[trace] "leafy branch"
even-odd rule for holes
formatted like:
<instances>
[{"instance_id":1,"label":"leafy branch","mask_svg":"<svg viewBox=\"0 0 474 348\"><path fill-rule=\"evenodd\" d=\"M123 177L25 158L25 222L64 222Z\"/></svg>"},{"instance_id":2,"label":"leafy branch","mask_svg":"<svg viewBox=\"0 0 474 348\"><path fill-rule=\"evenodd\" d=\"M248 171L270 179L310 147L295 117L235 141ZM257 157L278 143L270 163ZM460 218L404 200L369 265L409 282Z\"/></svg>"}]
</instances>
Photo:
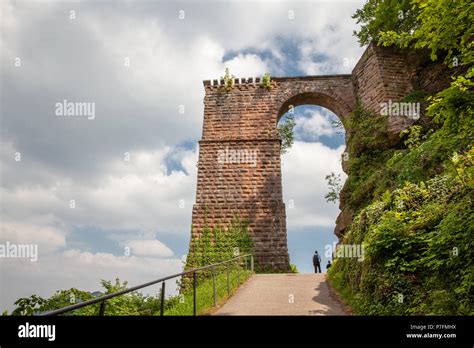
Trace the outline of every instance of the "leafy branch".
<instances>
[{"instance_id":1,"label":"leafy branch","mask_svg":"<svg viewBox=\"0 0 474 348\"><path fill-rule=\"evenodd\" d=\"M268 90L271 88L271 77L269 73L265 73L262 78L262 87Z\"/></svg>"},{"instance_id":2,"label":"leafy branch","mask_svg":"<svg viewBox=\"0 0 474 348\"><path fill-rule=\"evenodd\" d=\"M331 202L335 203L338 201L340 192L342 188L341 179L340 173L336 175L333 171L330 175L326 175L325 179L328 183L329 191L324 197L325 198L327 202Z\"/></svg>"},{"instance_id":3,"label":"leafy branch","mask_svg":"<svg viewBox=\"0 0 474 348\"><path fill-rule=\"evenodd\" d=\"M282 142L281 145L281 154L287 153L289 149L293 145L294 139L294 128L296 124L293 114L289 114L285 116L284 121L278 125L277 130L280 138Z\"/></svg>"},{"instance_id":4,"label":"leafy branch","mask_svg":"<svg viewBox=\"0 0 474 348\"><path fill-rule=\"evenodd\" d=\"M235 76L230 74L229 69L230 68L226 68L225 70L225 74L222 78L221 76L221 80L224 80L224 84L226 91L230 91L234 86L234 82Z\"/></svg>"}]
</instances>

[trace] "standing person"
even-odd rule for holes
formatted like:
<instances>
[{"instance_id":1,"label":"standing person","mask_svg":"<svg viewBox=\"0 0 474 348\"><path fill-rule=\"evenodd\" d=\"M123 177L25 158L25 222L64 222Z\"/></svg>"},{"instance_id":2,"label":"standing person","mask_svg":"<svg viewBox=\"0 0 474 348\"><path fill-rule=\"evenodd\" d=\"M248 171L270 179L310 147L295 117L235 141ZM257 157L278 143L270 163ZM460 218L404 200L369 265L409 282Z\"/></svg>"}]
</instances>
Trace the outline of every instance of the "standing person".
<instances>
[{"instance_id":1,"label":"standing person","mask_svg":"<svg viewBox=\"0 0 474 348\"><path fill-rule=\"evenodd\" d=\"M330 260L328 260L328 262L326 266L326 270L330 270L329 269L331 266L332 265Z\"/></svg>"},{"instance_id":2,"label":"standing person","mask_svg":"<svg viewBox=\"0 0 474 348\"><path fill-rule=\"evenodd\" d=\"M321 258L316 250L315 253L313 257L313 264L315 269L315 273L321 273Z\"/></svg>"}]
</instances>

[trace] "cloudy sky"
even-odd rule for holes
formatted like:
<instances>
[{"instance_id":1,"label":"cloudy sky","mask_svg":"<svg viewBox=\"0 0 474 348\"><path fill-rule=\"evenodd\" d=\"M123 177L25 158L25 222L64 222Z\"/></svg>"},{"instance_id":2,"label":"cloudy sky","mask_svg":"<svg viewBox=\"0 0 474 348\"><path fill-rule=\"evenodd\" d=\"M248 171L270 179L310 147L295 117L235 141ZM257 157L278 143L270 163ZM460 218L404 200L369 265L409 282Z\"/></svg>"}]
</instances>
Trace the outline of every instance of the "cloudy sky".
<instances>
[{"instance_id":1,"label":"cloudy sky","mask_svg":"<svg viewBox=\"0 0 474 348\"><path fill-rule=\"evenodd\" d=\"M56 290L74 287L90 291L99 290L99 280L119 278L137 284L180 270L190 237L191 214L196 188L197 142L201 137L204 91L201 80L220 78L227 66L236 77L256 77L268 72L273 76L292 76L349 73L363 52L352 35L355 25L351 16L363 1L294 1L290 2L248 1L102 1L98 2L0 1L1 117L0 161L1 219L0 243L38 244L38 260L0 258L0 310L10 309L17 298L34 294L49 296ZM323 176L331 172L341 173L340 156L344 149L344 139L330 123L335 116L321 107L302 107L296 109L296 143L282 159L284 197L287 207L288 237L291 261L302 271L311 272L311 255L314 249L324 250L324 245L335 240L332 232L338 211L337 204L325 203L326 183ZM58 117L55 104L64 101L95 103L95 117ZM295 206L288 207L289 199Z\"/></svg>"}]
</instances>

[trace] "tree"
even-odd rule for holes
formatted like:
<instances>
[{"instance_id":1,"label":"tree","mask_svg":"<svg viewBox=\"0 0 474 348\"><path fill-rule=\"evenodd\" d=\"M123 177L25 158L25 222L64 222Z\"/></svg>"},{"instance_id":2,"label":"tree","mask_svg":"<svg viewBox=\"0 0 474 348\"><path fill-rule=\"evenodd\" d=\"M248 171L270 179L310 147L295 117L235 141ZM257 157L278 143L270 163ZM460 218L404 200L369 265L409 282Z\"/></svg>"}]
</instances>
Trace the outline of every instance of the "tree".
<instances>
[{"instance_id":1,"label":"tree","mask_svg":"<svg viewBox=\"0 0 474 348\"><path fill-rule=\"evenodd\" d=\"M450 66L464 65L469 66L474 62L474 25L474 3L469 0L370 0L352 16L362 25L360 30L354 32L362 46L371 42L385 46L394 45L403 48L409 47L416 49L426 48L430 50L432 60L437 60L440 53L444 56L444 62Z\"/></svg>"},{"instance_id":2,"label":"tree","mask_svg":"<svg viewBox=\"0 0 474 348\"><path fill-rule=\"evenodd\" d=\"M359 31L354 31L354 35L358 38L360 45L366 45L372 42L379 43L381 34L390 31L400 35L405 35L415 28L417 24L417 16L419 12L419 7L413 6L410 0L368 0L362 8L357 10L352 18L357 19L356 24L362 24Z\"/></svg>"},{"instance_id":3,"label":"tree","mask_svg":"<svg viewBox=\"0 0 474 348\"><path fill-rule=\"evenodd\" d=\"M333 172L330 173L332 174L326 175L325 179L328 183L329 191L324 197L325 198L327 202L331 202L336 203L336 202L339 198L339 194L342 188L341 179L341 178L340 174L337 175Z\"/></svg>"},{"instance_id":4,"label":"tree","mask_svg":"<svg viewBox=\"0 0 474 348\"><path fill-rule=\"evenodd\" d=\"M91 293L73 288L66 290L59 290L52 296L46 299L37 295L33 295L27 298L21 298L15 302L16 307L11 315L31 315L38 313L46 312L65 307L77 303L83 302L95 298ZM160 298L152 296L145 296L137 292L132 292L107 300L106 305L106 315L152 315L158 311L160 307ZM101 285L105 290L105 294L113 293L122 290L127 289L127 281L122 282L117 278L113 284L111 281L101 280ZM66 315L77 315L90 316L97 315L99 310L99 304L94 304L63 314Z\"/></svg>"},{"instance_id":5,"label":"tree","mask_svg":"<svg viewBox=\"0 0 474 348\"><path fill-rule=\"evenodd\" d=\"M287 153L289 148L293 145L294 139L294 128L296 124L294 119L294 115L288 113L284 118L283 122L280 122L277 128L279 136L282 140L281 147L281 154Z\"/></svg>"}]
</instances>

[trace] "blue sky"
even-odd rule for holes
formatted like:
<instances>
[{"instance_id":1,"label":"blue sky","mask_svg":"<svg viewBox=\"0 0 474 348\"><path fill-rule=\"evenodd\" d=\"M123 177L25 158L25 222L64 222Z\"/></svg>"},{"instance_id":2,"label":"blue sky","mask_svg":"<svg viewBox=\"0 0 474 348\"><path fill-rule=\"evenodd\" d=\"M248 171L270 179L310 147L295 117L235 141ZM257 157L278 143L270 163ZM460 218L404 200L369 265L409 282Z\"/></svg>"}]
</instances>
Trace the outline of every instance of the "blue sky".
<instances>
[{"instance_id":1,"label":"blue sky","mask_svg":"<svg viewBox=\"0 0 474 348\"><path fill-rule=\"evenodd\" d=\"M236 77L256 77L268 72L273 76L296 76L350 73L363 51L352 34L356 26L351 16L363 1L244 1L171 1L37 2L7 0L0 3L1 106L0 141L0 243L38 244L38 262L13 258L0 260L0 309L11 308L16 298L33 294L49 297L55 290L73 287L91 291L98 290L100 279L125 279L136 284L175 272L181 268L183 255L187 252L196 184L197 143L201 136L204 92L202 80L221 78L227 66ZM340 158L344 141L327 120L335 116L323 108L302 106L296 109L296 141L291 151L282 158L283 192L287 210L288 237L291 261L303 272L311 272L311 255L316 248L323 252L324 245L334 240L332 232L338 211L337 204L325 203L326 183L323 177L332 171L341 173ZM93 120L82 117L59 117L55 115L55 103L64 101L95 103L96 114ZM125 255L124 248L131 248L131 255Z\"/></svg>"}]
</instances>

